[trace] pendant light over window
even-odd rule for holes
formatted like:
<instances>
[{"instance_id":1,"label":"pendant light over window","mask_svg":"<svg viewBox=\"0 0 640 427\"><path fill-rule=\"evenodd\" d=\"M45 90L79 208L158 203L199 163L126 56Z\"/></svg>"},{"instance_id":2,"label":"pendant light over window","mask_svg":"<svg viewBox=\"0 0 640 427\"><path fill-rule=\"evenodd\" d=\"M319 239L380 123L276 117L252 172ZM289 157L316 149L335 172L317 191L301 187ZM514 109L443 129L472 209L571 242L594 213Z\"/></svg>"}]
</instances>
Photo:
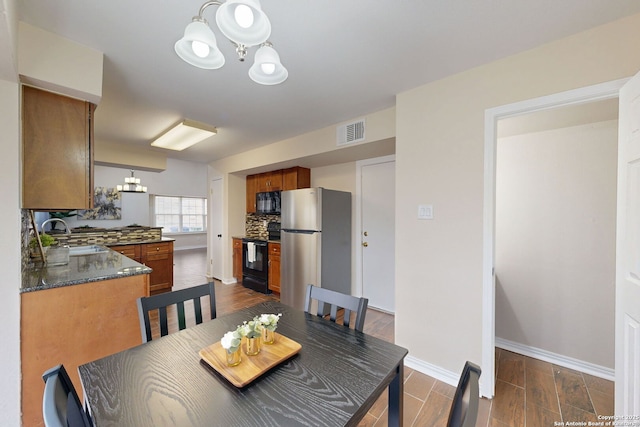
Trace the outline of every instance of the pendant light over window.
<instances>
[{"instance_id":1,"label":"pendant light over window","mask_svg":"<svg viewBox=\"0 0 640 427\"><path fill-rule=\"evenodd\" d=\"M118 192L125 192L146 193L147 191L147 187L141 185L141 182L139 178L135 178L134 174L134 170L130 170L132 176L124 178L125 184L123 185L117 185L116 188Z\"/></svg>"},{"instance_id":2,"label":"pendant light over window","mask_svg":"<svg viewBox=\"0 0 640 427\"><path fill-rule=\"evenodd\" d=\"M202 17L206 8L213 5L219 6L215 18L218 29L235 46L240 62L244 61L248 48L255 46L260 46L256 52L254 64L249 71L250 78L257 83L265 85L273 85L281 83L287 79L288 72L281 62L279 56L268 39L271 33L271 25L268 18L261 8L259 0L228 0L223 3L216 1L208 1L202 5L197 16L193 17L192 22L186 27L183 38L176 42L175 49L178 56L186 62L194 66L205 69L219 69L225 64L224 56L217 46L216 38L207 21Z\"/></svg>"}]
</instances>

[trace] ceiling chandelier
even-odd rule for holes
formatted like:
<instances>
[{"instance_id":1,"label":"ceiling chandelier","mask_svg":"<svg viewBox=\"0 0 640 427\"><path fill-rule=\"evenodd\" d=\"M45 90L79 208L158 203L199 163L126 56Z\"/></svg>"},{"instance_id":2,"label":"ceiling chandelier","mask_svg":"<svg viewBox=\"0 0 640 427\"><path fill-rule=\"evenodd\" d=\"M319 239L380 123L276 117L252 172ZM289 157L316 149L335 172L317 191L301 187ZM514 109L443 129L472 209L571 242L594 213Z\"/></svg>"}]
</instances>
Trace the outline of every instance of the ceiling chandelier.
<instances>
[{"instance_id":1,"label":"ceiling chandelier","mask_svg":"<svg viewBox=\"0 0 640 427\"><path fill-rule=\"evenodd\" d=\"M140 179L134 177L134 170L130 170L132 176L124 178L125 184L116 186L116 190L119 192L126 192L147 193L147 187L141 185Z\"/></svg>"},{"instance_id":2,"label":"ceiling chandelier","mask_svg":"<svg viewBox=\"0 0 640 427\"><path fill-rule=\"evenodd\" d=\"M249 70L248 74L251 79L259 84L268 85L280 84L288 78L288 71L280 61L279 55L268 40L271 33L271 25L269 19L261 9L259 0L228 0L224 3L217 1L208 1L202 5L197 16L193 17L191 23L187 25L183 38L177 41L175 45L175 51L180 58L191 65L205 69L219 69L225 64L225 58L217 46L216 38L207 21L203 17L204 10L208 7L214 5L218 6L215 17L217 26L221 32L235 47L240 61L244 61L249 47L259 46L255 54L254 63Z\"/></svg>"}]
</instances>

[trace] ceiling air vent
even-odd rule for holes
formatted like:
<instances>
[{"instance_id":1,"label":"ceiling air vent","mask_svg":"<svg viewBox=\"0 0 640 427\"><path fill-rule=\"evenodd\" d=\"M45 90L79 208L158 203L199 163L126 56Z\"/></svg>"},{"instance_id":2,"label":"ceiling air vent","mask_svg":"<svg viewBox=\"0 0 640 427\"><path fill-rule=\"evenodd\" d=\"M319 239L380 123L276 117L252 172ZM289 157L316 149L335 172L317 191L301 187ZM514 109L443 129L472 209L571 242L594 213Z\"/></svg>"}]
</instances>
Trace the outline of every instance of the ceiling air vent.
<instances>
[{"instance_id":1,"label":"ceiling air vent","mask_svg":"<svg viewBox=\"0 0 640 427\"><path fill-rule=\"evenodd\" d=\"M353 143L363 141L365 140L365 122L364 118L354 122L341 125L337 127L337 146L339 146Z\"/></svg>"}]
</instances>

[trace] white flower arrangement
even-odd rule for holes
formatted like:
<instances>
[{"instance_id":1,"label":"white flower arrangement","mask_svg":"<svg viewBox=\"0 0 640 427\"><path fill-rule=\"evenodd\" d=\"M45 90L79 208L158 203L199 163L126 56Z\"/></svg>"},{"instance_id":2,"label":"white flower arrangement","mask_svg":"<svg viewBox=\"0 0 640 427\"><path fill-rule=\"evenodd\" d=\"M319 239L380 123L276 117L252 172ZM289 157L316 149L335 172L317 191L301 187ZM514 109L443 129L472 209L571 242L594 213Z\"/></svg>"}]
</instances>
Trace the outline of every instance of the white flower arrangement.
<instances>
[{"instance_id":1,"label":"white flower arrangement","mask_svg":"<svg viewBox=\"0 0 640 427\"><path fill-rule=\"evenodd\" d=\"M244 321L236 330L225 333L221 340L222 347L230 353L236 351L239 347L243 337L252 338L261 337L263 328L273 331L277 328L277 324L282 314L279 314L264 314L255 317L250 321Z\"/></svg>"},{"instance_id":2,"label":"white flower arrangement","mask_svg":"<svg viewBox=\"0 0 640 427\"><path fill-rule=\"evenodd\" d=\"M250 322L244 321L242 325L238 327L238 331L243 337L250 338L256 338L261 336L263 327L260 321L256 315Z\"/></svg>"},{"instance_id":3,"label":"white flower arrangement","mask_svg":"<svg viewBox=\"0 0 640 427\"><path fill-rule=\"evenodd\" d=\"M274 314L262 314L258 319L262 326L267 329L271 331L275 331L277 327L277 325L279 318L283 315L280 313L276 315Z\"/></svg>"},{"instance_id":4,"label":"white flower arrangement","mask_svg":"<svg viewBox=\"0 0 640 427\"><path fill-rule=\"evenodd\" d=\"M234 331L230 331L225 334L221 340L222 347L230 353L237 351L239 347L241 342L242 336L238 328Z\"/></svg>"}]
</instances>

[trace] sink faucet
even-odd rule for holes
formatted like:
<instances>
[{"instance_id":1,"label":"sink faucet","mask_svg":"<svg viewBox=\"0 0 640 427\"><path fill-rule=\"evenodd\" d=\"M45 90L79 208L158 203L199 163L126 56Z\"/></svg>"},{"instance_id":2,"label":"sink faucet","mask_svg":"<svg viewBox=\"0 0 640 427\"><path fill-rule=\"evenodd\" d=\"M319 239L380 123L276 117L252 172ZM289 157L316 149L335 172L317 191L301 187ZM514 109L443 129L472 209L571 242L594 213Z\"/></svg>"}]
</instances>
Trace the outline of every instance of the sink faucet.
<instances>
[{"instance_id":1,"label":"sink faucet","mask_svg":"<svg viewBox=\"0 0 640 427\"><path fill-rule=\"evenodd\" d=\"M63 223L65 227L65 234L69 235L72 233L71 232L68 225L64 220L57 218L51 218L44 221L41 226L41 230L44 234L45 230L45 225L49 223L58 221Z\"/></svg>"}]
</instances>

